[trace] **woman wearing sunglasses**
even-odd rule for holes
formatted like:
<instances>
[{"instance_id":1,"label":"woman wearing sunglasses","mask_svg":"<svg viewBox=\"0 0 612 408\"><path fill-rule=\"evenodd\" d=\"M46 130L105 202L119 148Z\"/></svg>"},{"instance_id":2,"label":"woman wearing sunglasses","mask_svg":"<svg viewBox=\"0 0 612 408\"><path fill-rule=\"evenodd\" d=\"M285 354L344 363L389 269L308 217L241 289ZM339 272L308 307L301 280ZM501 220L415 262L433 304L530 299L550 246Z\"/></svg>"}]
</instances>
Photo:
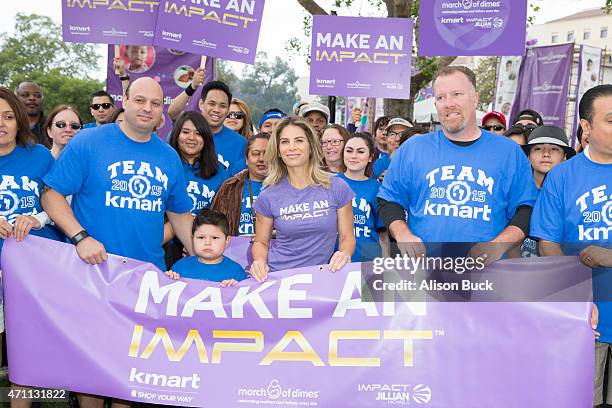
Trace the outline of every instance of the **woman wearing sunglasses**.
<instances>
[{"instance_id":1,"label":"woman wearing sunglasses","mask_svg":"<svg viewBox=\"0 0 612 408\"><path fill-rule=\"evenodd\" d=\"M82 120L76 109L68 105L57 105L46 118L45 128L51 144L51 154L56 160L66 145L76 134L83 126Z\"/></svg>"},{"instance_id":2,"label":"woman wearing sunglasses","mask_svg":"<svg viewBox=\"0 0 612 408\"><path fill-rule=\"evenodd\" d=\"M230 109L224 123L225 126L234 131L240 134L247 139L252 136L252 118L250 110L245 102L234 97L230 105Z\"/></svg>"}]
</instances>

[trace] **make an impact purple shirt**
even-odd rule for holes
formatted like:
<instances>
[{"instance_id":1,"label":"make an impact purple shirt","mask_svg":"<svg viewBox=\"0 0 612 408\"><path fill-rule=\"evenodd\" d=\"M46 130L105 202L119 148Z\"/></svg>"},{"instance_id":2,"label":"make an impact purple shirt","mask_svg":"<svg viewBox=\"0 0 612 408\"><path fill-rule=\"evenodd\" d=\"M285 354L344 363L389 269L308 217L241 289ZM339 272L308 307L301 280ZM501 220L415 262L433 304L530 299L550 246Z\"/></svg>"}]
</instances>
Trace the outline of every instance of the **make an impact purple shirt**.
<instances>
[{"instance_id":1,"label":"make an impact purple shirt","mask_svg":"<svg viewBox=\"0 0 612 408\"><path fill-rule=\"evenodd\" d=\"M276 231L276 240L270 247L268 258L268 264L271 271L276 271L300 267L327 264L333 254L338 232L337 221L337 210L350 203L355 194L349 187L345 181L337 177L331 177L331 183L329 189L322 186L310 186L303 189L298 189L290 185L286 178L276 185L267 187L262 190L253 206L256 212L273 220L273 226Z\"/></svg>"}]
</instances>

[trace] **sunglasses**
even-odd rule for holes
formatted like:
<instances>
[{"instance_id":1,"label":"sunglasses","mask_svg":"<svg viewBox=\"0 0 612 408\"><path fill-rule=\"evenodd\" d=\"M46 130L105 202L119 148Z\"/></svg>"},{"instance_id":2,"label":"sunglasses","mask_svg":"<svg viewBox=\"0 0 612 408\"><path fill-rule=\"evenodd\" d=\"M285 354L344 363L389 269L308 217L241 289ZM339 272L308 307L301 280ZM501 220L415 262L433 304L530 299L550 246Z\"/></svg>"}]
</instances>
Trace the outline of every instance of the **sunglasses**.
<instances>
[{"instance_id":1,"label":"sunglasses","mask_svg":"<svg viewBox=\"0 0 612 408\"><path fill-rule=\"evenodd\" d=\"M493 130L496 131L504 131L505 129L506 128L502 125L484 125L486 126L482 126L482 129L489 131Z\"/></svg>"},{"instance_id":2,"label":"sunglasses","mask_svg":"<svg viewBox=\"0 0 612 408\"><path fill-rule=\"evenodd\" d=\"M109 109L114 105L110 103L102 103L100 104L91 104L90 107L94 110L98 110L102 107L104 109Z\"/></svg>"},{"instance_id":3,"label":"sunglasses","mask_svg":"<svg viewBox=\"0 0 612 408\"><path fill-rule=\"evenodd\" d=\"M516 124L512 126L513 128L518 129L524 133L530 134L533 130L537 128L537 125L533 124L529 124L525 125L521 124Z\"/></svg>"},{"instance_id":4,"label":"sunglasses","mask_svg":"<svg viewBox=\"0 0 612 408\"><path fill-rule=\"evenodd\" d=\"M55 122L54 124L57 128L62 129L68 126L73 130L80 130L82 127L83 126L78 123L73 123L67 124L66 122L62 121L57 121L59 122Z\"/></svg>"},{"instance_id":5,"label":"sunglasses","mask_svg":"<svg viewBox=\"0 0 612 408\"><path fill-rule=\"evenodd\" d=\"M234 119L243 119L245 116L246 115L242 112L238 111L230 111L227 116L227 118Z\"/></svg>"}]
</instances>

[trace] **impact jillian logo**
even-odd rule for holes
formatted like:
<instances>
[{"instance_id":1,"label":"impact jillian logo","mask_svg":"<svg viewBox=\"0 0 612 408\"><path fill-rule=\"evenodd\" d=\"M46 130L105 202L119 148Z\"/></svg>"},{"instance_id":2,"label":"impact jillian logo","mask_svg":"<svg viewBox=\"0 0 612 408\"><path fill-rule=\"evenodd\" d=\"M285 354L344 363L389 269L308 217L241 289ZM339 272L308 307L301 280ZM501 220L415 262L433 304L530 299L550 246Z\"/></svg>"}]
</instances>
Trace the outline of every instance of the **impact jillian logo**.
<instances>
[{"instance_id":1,"label":"impact jillian logo","mask_svg":"<svg viewBox=\"0 0 612 408\"><path fill-rule=\"evenodd\" d=\"M367 393L374 394L373 396L376 401L386 402L392 404L408 405L412 403L419 405L427 405L431 400L432 396L432 392L430 387L424 384L419 384L415 386L408 384L372 384L358 384L358 391L361 393Z\"/></svg>"}]
</instances>

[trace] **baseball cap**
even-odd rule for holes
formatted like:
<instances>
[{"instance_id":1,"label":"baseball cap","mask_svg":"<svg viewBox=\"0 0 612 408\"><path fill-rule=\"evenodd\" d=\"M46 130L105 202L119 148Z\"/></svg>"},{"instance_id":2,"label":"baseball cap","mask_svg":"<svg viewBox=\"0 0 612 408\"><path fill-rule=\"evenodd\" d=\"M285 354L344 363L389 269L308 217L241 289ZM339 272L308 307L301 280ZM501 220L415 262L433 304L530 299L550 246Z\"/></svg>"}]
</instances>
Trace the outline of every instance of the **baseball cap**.
<instances>
[{"instance_id":1,"label":"baseball cap","mask_svg":"<svg viewBox=\"0 0 612 408\"><path fill-rule=\"evenodd\" d=\"M527 119L527 120L531 120L535 122L537 126L542 126L544 123L542 118L540 114L534 110L530 109L527 109L520 111L516 117L513 121L513 124L516 124L517 121Z\"/></svg>"},{"instance_id":2,"label":"baseball cap","mask_svg":"<svg viewBox=\"0 0 612 408\"><path fill-rule=\"evenodd\" d=\"M563 148L568 159L576 155L576 151L571 147L569 145L568 138L564 130L555 126L544 125L536 127L530 134L528 138L527 145L523 146L527 154L528 154L532 146L538 144L551 144L559 146Z\"/></svg>"},{"instance_id":3,"label":"baseball cap","mask_svg":"<svg viewBox=\"0 0 612 408\"><path fill-rule=\"evenodd\" d=\"M501 122L506 129L507 127L507 122L504 114L501 113L496 111L492 111L485 114L482 119L482 125L490 118L495 118L501 121Z\"/></svg>"},{"instance_id":4,"label":"baseball cap","mask_svg":"<svg viewBox=\"0 0 612 408\"><path fill-rule=\"evenodd\" d=\"M299 116L304 117L309 113L316 111L322 113L326 118L327 122L329 122L330 116L330 111L328 107L320 103L316 102L311 102L301 107L299 114Z\"/></svg>"},{"instance_id":5,"label":"baseball cap","mask_svg":"<svg viewBox=\"0 0 612 408\"><path fill-rule=\"evenodd\" d=\"M390 120L387 125L387 128L389 128L395 125L401 125L410 128L414 127L413 126L409 121L405 119L400 117L397 117Z\"/></svg>"}]
</instances>

